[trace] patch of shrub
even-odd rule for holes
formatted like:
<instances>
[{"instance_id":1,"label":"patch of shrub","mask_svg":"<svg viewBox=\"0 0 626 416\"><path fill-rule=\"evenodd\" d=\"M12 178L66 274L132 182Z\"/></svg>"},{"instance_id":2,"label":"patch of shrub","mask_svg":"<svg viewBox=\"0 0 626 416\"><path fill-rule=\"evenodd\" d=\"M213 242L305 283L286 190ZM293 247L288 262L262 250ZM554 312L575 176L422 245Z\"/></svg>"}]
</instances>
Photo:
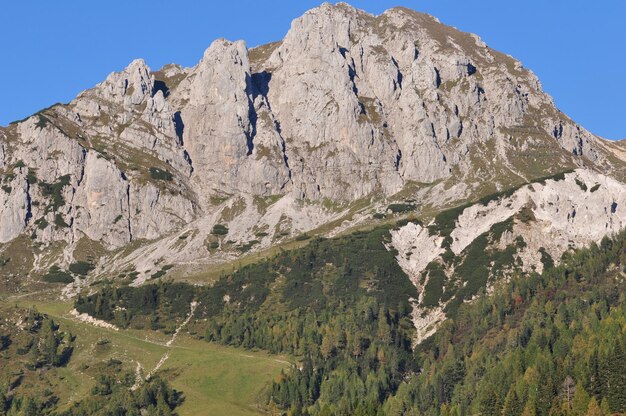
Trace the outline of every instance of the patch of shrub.
<instances>
[{"instance_id":1,"label":"patch of shrub","mask_svg":"<svg viewBox=\"0 0 626 416\"><path fill-rule=\"evenodd\" d=\"M171 265L164 265L160 270L156 272L151 275L151 279L157 279L162 277L166 274L168 270L172 269L175 266Z\"/></svg>"},{"instance_id":2,"label":"patch of shrub","mask_svg":"<svg viewBox=\"0 0 626 416\"><path fill-rule=\"evenodd\" d=\"M151 178L155 180L160 180L171 181L173 180L173 176L169 171L160 169L155 167L150 167L149 170Z\"/></svg>"},{"instance_id":3,"label":"patch of shrub","mask_svg":"<svg viewBox=\"0 0 626 416\"><path fill-rule=\"evenodd\" d=\"M259 243L259 241L257 240L253 240L251 241L250 241L245 244L238 246L237 249L242 253L248 252L253 246Z\"/></svg>"},{"instance_id":4,"label":"patch of shrub","mask_svg":"<svg viewBox=\"0 0 626 416\"><path fill-rule=\"evenodd\" d=\"M422 305L426 307L434 307L438 305L443 293L444 284L447 278L441 266L435 262L431 262L427 268L429 277L428 282L424 289L424 295Z\"/></svg>"},{"instance_id":5,"label":"patch of shrub","mask_svg":"<svg viewBox=\"0 0 626 416\"><path fill-rule=\"evenodd\" d=\"M579 178L575 178L575 181L577 185L582 189L580 190L587 191L587 189L588 189L586 184L578 179Z\"/></svg>"},{"instance_id":6,"label":"patch of shrub","mask_svg":"<svg viewBox=\"0 0 626 416\"><path fill-rule=\"evenodd\" d=\"M539 251L541 255L541 261L545 270L549 269L554 267L554 261L550 254L546 251L544 247L540 247Z\"/></svg>"},{"instance_id":7,"label":"patch of shrub","mask_svg":"<svg viewBox=\"0 0 626 416\"><path fill-rule=\"evenodd\" d=\"M455 261L456 257L456 256L449 246L447 246L443 254L441 255L442 261L446 264L450 265L451 264Z\"/></svg>"},{"instance_id":8,"label":"patch of shrub","mask_svg":"<svg viewBox=\"0 0 626 416\"><path fill-rule=\"evenodd\" d=\"M483 206L487 206L490 202L495 201L509 197L516 191L521 187L519 186L515 187L513 187L509 189L491 194L481 198L477 202L483 205Z\"/></svg>"},{"instance_id":9,"label":"patch of shrub","mask_svg":"<svg viewBox=\"0 0 626 416\"><path fill-rule=\"evenodd\" d=\"M70 274L65 271L61 270L58 266L54 265L49 269L47 274L42 277L43 281L51 283L62 283L66 284L71 283L75 280Z\"/></svg>"},{"instance_id":10,"label":"patch of shrub","mask_svg":"<svg viewBox=\"0 0 626 416\"><path fill-rule=\"evenodd\" d=\"M399 228L407 225L410 223L416 224L422 226L423 226L422 222L416 218L405 218L398 220L395 224L396 228Z\"/></svg>"},{"instance_id":11,"label":"patch of shrub","mask_svg":"<svg viewBox=\"0 0 626 416\"><path fill-rule=\"evenodd\" d=\"M429 234L432 235L436 235L449 236L454 229L456 225L456 220L466 208L470 206L470 204L465 204L460 206L449 209L440 213L435 216L434 223L428 226Z\"/></svg>"},{"instance_id":12,"label":"patch of shrub","mask_svg":"<svg viewBox=\"0 0 626 416\"><path fill-rule=\"evenodd\" d=\"M36 224L38 229L42 230L46 228L49 224L47 220L43 217L42 217L35 221L35 225Z\"/></svg>"},{"instance_id":13,"label":"patch of shrub","mask_svg":"<svg viewBox=\"0 0 626 416\"><path fill-rule=\"evenodd\" d=\"M528 223L536 221L536 218L534 213L531 207L527 206L524 206L520 211L518 215L519 220L523 223L527 224Z\"/></svg>"},{"instance_id":14,"label":"patch of shrub","mask_svg":"<svg viewBox=\"0 0 626 416\"><path fill-rule=\"evenodd\" d=\"M32 171L29 167L28 172L26 177L28 184L32 185L37 183L37 181L38 181L35 173L33 169Z\"/></svg>"},{"instance_id":15,"label":"patch of shrub","mask_svg":"<svg viewBox=\"0 0 626 416\"><path fill-rule=\"evenodd\" d=\"M211 234L216 235L227 235L229 231L227 227L221 224L215 224L212 229Z\"/></svg>"},{"instance_id":16,"label":"patch of shrub","mask_svg":"<svg viewBox=\"0 0 626 416\"><path fill-rule=\"evenodd\" d=\"M404 213L412 211L416 208L416 204L400 203L393 203L395 204L390 204L387 208L387 210L391 211L393 213Z\"/></svg>"},{"instance_id":17,"label":"patch of shrub","mask_svg":"<svg viewBox=\"0 0 626 416\"><path fill-rule=\"evenodd\" d=\"M55 211L66 203L62 194L62 191L65 186L69 185L70 181L70 175L65 175L60 177L57 182L51 184L44 182L39 182L43 196L47 197L51 197L52 201L51 208Z\"/></svg>"},{"instance_id":18,"label":"patch of shrub","mask_svg":"<svg viewBox=\"0 0 626 416\"><path fill-rule=\"evenodd\" d=\"M565 175L574 171L575 170L571 169L566 171L560 172L556 174L537 179L535 182L540 184L544 186L547 180L561 181L565 179Z\"/></svg>"},{"instance_id":19,"label":"patch of shrub","mask_svg":"<svg viewBox=\"0 0 626 416\"><path fill-rule=\"evenodd\" d=\"M151 279L157 279L163 277L166 273L165 271L161 270L159 270L151 275Z\"/></svg>"},{"instance_id":20,"label":"patch of shrub","mask_svg":"<svg viewBox=\"0 0 626 416\"><path fill-rule=\"evenodd\" d=\"M49 122L49 119L46 117L40 114L38 114L38 120L36 124L36 128L41 129L45 128Z\"/></svg>"},{"instance_id":21,"label":"patch of shrub","mask_svg":"<svg viewBox=\"0 0 626 416\"><path fill-rule=\"evenodd\" d=\"M55 216L55 225L62 228L68 228L69 226L70 225L66 223L62 215L63 214L57 213Z\"/></svg>"},{"instance_id":22,"label":"patch of shrub","mask_svg":"<svg viewBox=\"0 0 626 416\"><path fill-rule=\"evenodd\" d=\"M79 261L74 263L70 264L69 269L71 272L82 276L85 276L90 272L95 269L94 265L88 262L83 261Z\"/></svg>"}]
</instances>

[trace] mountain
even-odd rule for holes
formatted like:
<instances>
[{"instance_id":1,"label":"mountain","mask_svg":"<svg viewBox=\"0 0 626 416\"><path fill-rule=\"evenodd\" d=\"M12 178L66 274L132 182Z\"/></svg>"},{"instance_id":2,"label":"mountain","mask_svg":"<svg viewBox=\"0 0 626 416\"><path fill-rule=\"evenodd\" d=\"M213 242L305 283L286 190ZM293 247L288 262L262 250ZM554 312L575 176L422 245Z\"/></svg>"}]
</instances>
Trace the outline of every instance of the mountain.
<instances>
[{"instance_id":1,"label":"mountain","mask_svg":"<svg viewBox=\"0 0 626 416\"><path fill-rule=\"evenodd\" d=\"M470 250L511 247L511 263L503 269L542 270L544 258L557 261L569 247L580 247L621 229L626 218L624 185L625 145L596 137L561 113L533 74L514 59L490 48L476 36L443 25L436 18L399 7L374 16L343 3L324 4L296 19L283 40L248 50L243 41L216 40L193 69L169 64L154 73L141 59L65 104L57 104L0 130L0 165L2 173L0 237L5 287L11 291L43 278L51 267L66 274L68 295L95 280L114 275L130 276L136 284L165 274L181 278L204 273L213 265L232 262L250 252L265 252L308 235L332 236L406 216L414 220L392 232L399 263L422 294L435 274L450 282L441 293L449 301L462 283L450 258L462 258ZM427 335L442 318L446 302L428 301L431 315L422 326ZM478 240L496 224L507 222L505 231Z\"/></svg>"},{"instance_id":2,"label":"mountain","mask_svg":"<svg viewBox=\"0 0 626 416\"><path fill-rule=\"evenodd\" d=\"M626 142L598 138L560 112L535 75L513 58L490 48L478 37L441 24L436 18L398 6L375 17L344 3L324 4L294 20L284 40L248 49L243 41L215 40L192 69L171 64L153 72L140 58L67 104L56 104L0 129L0 294L5 295L0 350L7 374L0 373L0 414L31 408L64 414L90 414L101 411L166 413L179 407L192 414L202 384L190 368L209 373L196 361L208 342L289 355L282 372L257 397L260 408L280 414L503 414L607 414L626 410L620 361L623 357L624 228L626 224ZM67 375L97 382L74 397L64 387ZM181 375L193 379L189 402L163 380L179 382ZM60 323L23 306L33 298ZM190 344L177 352L170 348L180 333ZM44 387L50 392L46 400L24 398ZM172 353L176 367L158 371Z\"/></svg>"},{"instance_id":3,"label":"mountain","mask_svg":"<svg viewBox=\"0 0 626 416\"><path fill-rule=\"evenodd\" d=\"M395 231L391 245L399 251L398 261L420 290L428 285L426 267L442 269L451 277L455 267L431 263L446 252L459 256L496 223L510 221L509 229L490 244L504 249L519 237L524 243L515 256L522 270L542 269L541 257L557 259L571 246L579 247L621 229L626 217L623 180L626 155L622 142L610 142L590 134L559 111L533 74L513 58L491 49L476 36L443 25L433 17L397 7L376 17L343 3L325 4L295 19L284 40L247 50L244 42L214 41L194 68L167 65L154 73L141 59L66 104L57 104L0 130L0 165L3 175L0 196L0 241L7 287L13 289L45 274L50 267L89 273L98 278L114 274L131 275L137 285L154 275L186 276L204 272L212 264L230 262L244 254L285 244L302 234L329 236L384 221L385 211L419 219ZM466 207L442 223L435 215L454 206ZM76 278L68 294L90 281ZM470 206L489 194L494 201Z\"/></svg>"}]
</instances>

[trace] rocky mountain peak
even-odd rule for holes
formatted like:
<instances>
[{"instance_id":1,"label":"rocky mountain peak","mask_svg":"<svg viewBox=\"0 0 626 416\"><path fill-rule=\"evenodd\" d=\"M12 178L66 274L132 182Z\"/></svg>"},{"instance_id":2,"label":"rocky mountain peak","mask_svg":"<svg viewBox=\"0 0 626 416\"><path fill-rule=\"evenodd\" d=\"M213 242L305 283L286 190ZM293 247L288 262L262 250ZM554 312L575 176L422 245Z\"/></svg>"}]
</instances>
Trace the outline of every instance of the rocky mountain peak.
<instances>
[{"instance_id":1,"label":"rocky mountain peak","mask_svg":"<svg viewBox=\"0 0 626 416\"><path fill-rule=\"evenodd\" d=\"M0 197L0 242L9 245L27 233L37 245L35 269L60 261L48 252L63 252L63 264L79 258L85 240L94 242L104 257L134 241L140 248L116 258L107 268L133 267L144 277L161 263L221 262L325 226L330 236L371 219L370 214L395 201L414 207L420 216L580 167L617 176L626 158L621 147L594 136L559 112L534 75L513 58L490 48L478 37L441 24L437 19L399 6L376 16L342 3L325 3L294 20L283 40L247 50L245 42L219 39L209 45L198 64L190 69L171 64L153 72L140 58L67 104L55 105L0 131L0 165L3 175ZM216 224L228 228L228 239L212 232Z\"/></svg>"},{"instance_id":2,"label":"rocky mountain peak","mask_svg":"<svg viewBox=\"0 0 626 416\"><path fill-rule=\"evenodd\" d=\"M110 74L104 82L98 85L99 91L103 98L128 105L139 105L153 95L154 87L154 81L150 69L143 59L136 59L129 64L125 69L118 73L114 72Z\"/></svg>"}]
</instances>

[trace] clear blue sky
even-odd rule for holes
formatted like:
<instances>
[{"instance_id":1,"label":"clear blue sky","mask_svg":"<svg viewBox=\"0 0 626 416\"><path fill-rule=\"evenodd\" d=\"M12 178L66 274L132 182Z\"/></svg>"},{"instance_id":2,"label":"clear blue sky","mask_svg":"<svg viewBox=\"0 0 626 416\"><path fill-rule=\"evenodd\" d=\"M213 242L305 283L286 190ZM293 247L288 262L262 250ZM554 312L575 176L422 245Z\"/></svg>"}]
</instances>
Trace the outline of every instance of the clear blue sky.
<instances>
[{"instance_id":1,"label":"clear blue sky","mask_svg":"<svg viewBox=\"0 0 626 416\"><path fill-rule=\"evenodd\" d=\"M215 38L243 39L253 46L282 38L290 26L291 20L322 2L307 0L257 1L249 0L212 1L114 0L20 1L3 2L0 29L0 77L2 84L0 98L0 125L22 118L53 103L70 101L76 94L103 80L110 71L123 69L133 58L142 57L155 70L166 63L175 62L187 66L193 66ZM398 4L434 15L444 23L478 34L492 47L512 55L537 74L562 111L594 133L612 139L626 138L626 2L622 0L531 0L519 1L485 0L464 1L460 0L353 0L355 6L377 14Z\"/></svg>"}]
</instances>

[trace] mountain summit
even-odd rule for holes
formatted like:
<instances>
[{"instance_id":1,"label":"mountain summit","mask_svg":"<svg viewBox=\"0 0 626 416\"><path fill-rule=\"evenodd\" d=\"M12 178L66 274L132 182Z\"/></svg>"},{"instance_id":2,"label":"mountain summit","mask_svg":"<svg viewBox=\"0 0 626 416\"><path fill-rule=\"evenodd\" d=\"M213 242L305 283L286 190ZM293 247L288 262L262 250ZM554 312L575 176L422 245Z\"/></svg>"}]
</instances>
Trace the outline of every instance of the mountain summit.
<instances>
[{"instance_id":1,"label":"mountain summit","mask_svg":"<svg viewBox=\"0 0 626 416\"><path fill-rule=\"evenodd\" d=\"M495 223L525 212L535 219L522 225L556 233L545 239L537 237L532 248L544 247L556 257L570 246L588 243L622 227L624 145L597 138L559 111L534 74L513 58L490 48L478 37L444 25L433 17L400 7L375 16L345 4L324 4L295 19L283 40L248 50L244 42L219 39L210 45L195 68L184 68L171 64L153 72L140 58L67 104L57 104L0 130L0 168L3 174L0 195L0 250L6 259L21 254L0 269L12 289L42 275L50 267L66 269L73 264L86 264L90 277L120 273L138 284L158 273L179 276L201 273L210 265L232 261L246 253L286 244L303 235L333 236L348 230L408 215L426 224L446 209L460 205L469 207L447 231L425 233L423 226L413 222L398 231L393 244L403 248L398 259L417 280L426 265L449 248L457 255ZM470 207L481 197L505 194L499 206ZM520 255L526 267L541 267L537 254ZM410 247L418 247L432 254L411 259ZM512 229L507 238L530 233ZM75 279L74 290L89 281Z\"/></svg>"}]
</instances>

